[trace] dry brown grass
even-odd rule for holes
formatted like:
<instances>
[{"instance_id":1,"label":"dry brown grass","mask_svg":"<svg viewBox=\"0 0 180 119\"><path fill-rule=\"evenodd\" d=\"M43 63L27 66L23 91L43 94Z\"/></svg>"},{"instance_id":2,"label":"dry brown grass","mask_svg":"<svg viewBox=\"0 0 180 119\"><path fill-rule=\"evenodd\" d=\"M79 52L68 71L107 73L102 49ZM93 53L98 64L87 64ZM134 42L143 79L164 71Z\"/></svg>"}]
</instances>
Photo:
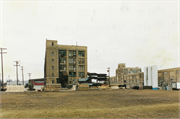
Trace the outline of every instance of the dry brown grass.
<instances>
[{"instance_id":1,"label":"dry brown grass","mask_svg":"<svg viewBox=\"0 0 180 119\"><path fill-rule=\"evenodd\" d=\"M142 90L106 90L98 91L77 91L65 92L67 91L59 92L32 92L26 93L28 92L20 93L1 93L1 113L0 118L179 118L179 91L164 91Z\"/></svg>"}]
</instances>

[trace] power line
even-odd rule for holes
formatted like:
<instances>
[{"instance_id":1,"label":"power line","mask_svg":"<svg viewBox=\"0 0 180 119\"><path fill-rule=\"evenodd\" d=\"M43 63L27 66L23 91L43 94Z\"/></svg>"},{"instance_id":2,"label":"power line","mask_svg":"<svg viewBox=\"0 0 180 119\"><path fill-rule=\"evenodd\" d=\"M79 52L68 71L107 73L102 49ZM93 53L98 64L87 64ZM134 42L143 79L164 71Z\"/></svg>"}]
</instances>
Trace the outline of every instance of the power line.
<instances>
[{"instance_id":1,"label":"power line","mask_svg":"<svg viewBox=\"0 0 180 119\"><path fill-rule=\"evenodd\" d=\"M4 89L4 84L3 86L4 81L3 72L3 54L6 54L8 52L3 52L3 50L7 50L7 48L0 48L1 50L0 55L1 53L1 60L2 72L2 89Z\"/></svg>"},{"instance_id":2,"label":"power line","mask_svg":"<svg viewBox=\"0 0 180 119\"><path fill-rule=\"evenodd\" d=\"M24 70L23 67L25 66L21 66L22 74L23 86L24 84L24 77L23 70Z\"/></svg>"},{"instance_id":3,"label":"power line","mask_svg":"<svg viewBox=\"0 0 180 119\"><path fill-rule=\"evenodd\" d=\"M17 86L18 84L18 66L20 66L18 63L21 61L13 61L16 62L16 65L13 66L16 66L17 80Z\"/></svg>"}]
</instances>

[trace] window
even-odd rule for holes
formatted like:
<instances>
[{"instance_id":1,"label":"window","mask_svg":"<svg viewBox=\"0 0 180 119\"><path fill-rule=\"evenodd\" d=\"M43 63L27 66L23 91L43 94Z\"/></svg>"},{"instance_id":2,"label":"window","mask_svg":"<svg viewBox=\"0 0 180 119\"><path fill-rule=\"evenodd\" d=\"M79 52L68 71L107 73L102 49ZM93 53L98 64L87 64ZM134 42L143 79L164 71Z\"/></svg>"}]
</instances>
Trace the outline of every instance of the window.
<instances>
[{"instance_id":1,"label":"window","mask_svg":"<svg viewBox=\"0 0 180 119\"><path fill-rule=\"evenodd\" d=\"M124 74L127 75L128 74L128 70L126 69L124 69Z\"/></svg>"},{"instance_id":2,"label":"window","mask_svg":"<svg viewBox=\"0 0 180 119\"><path fill-rule=\"evenodd\" d=\"M52 80L52 83L54 83L54 80Z\"/></svg>"},{"instance_id":3,"label":"window","mask_svg":"<svg viewBox=\"0 0 180 119\"><path fill-rule=\"evenodd\" d=\"M137 73L137 70L135 69L133 69L133 73Z\"/></svg>"},{"instance_id":4,"label":"window","mask_svg":"<svg viewBox=\"0 0 180 119\"><path fill-rule=\"evenodd\" d=\"M52 59L52 63L54 63L54 59Z\"/></svg>"},{"instance_id":5,"label":"window","mask_svg":"<svg viewBox=\"0 0 180 119\"><path fill-rule=\"evenodd\" d=\"M74 77L73 81L74 85L76 83L76 79Z\"/></svg>"},{"instance_id":6,"label":"window","mask_svg":"<svg viewBox=\"0 0 180 119\"><path fill-rule=\"evenodd\" d=\"M69 77L76 77L76 72L69 72Z\"/></svg>"},{"instance_id":7,"label":"window","mask_svg":"<svg viewBox=\"0 0 180 119\"><path fill-rule=\"evenodd\" d=\"M163 76L165 77L168 76L168 72L163 72Z\"/></svg>"},{"instance_id":8,"label":"window","mask_svg":"<svg viewBox=\"0 0 180 119\"><path fill-rule=\"evenodd\" d=\"M85 52L83 51L79 51L79 57L84 57L85 56Z\"/></svg>"},{"instance_id":9,"label":"window","mask_svg":"<svg viewBox=\"0 0 180 119\"><path fill-rule=\"evenodd\" d=\"M138 73L142 72L141 71L141 69L138 69Z\"/></svg>"},{"instance_id":10,"label":"window","mask_svg":"<svg viewBox=\"0 0 180 119\"><path fill-rule=\"evenodd\" d=\"M61 57L59 58L60 62L61 63L66 63L66 58L65 57Z\"/></svg>"},{"instance_id":11,"label":"window","mask_svg":"<svg viewBox=\"0 0 180 119\"><path fill-rule=\"evenodd\" d=\"M135 78L134 74L133 76L133 80Z\"/></svg>"},{"instance_id":12,"label":"window","mask_svg":"<svg viewBox=\"0 0 180 119\"><path fill-rule=\"evenodd\" d=\"M59 56L61 57L66 56L66 50L59 50Z\"/></svg>"},{"instance_id":13,"label":"window","mask_svg":"<svg viewBox=\"0 0 180 119\"><path fill-rule=\"evenodd\" d=\"M54 73L52 73L52 77L54 77Z\"/></svg>"},{"instance_id":14,"label":"window","mask_svg":"<svg viewBox=\"0 0 180 119\"><path fill-rule=\"evenodd\" d=\"M76 63L76 59L74 58L69 58L69 64L74 63Z\"/></svg>"},{"instance_id":15,"label":"window","mask_svg":"<svg viewBox=\"0 0 180 119\"><path fill-rule=\"evenodd\" d=\"M74 65L69 65L69 70L76 70L76 66Z\"/></svg>"},{"instance_id":16,"label":"window","mask_svg":"<svg viewBox=\"0 0 180 119\"><path fill-rule=\"evenodd\" d=\"M180 75L180 70L176 70L176 75Z\"/></svg>"},{"instance_id":17,"label":"window","mask_svg":"<svg viewBox=\"0 0 180 119\"><path fill-rule=\"evenodd\" d=\"M84 64L85 63L85 59L84 58L80 58L78 59L79 63L80 64Z\"/></svg>"},{"instance_id":18,"label":"window","mask_svg":"<svg viewBox=\"0 0 180 119\"><path fill-rule=\"evenodd\" d=\"M70 50L69 52L69 56L76 56L76 51L74 51Z\"/></svg>"},{"instance_id":19,"label":"window","mask_svg":"<svg viewBox=\"0 0 180 119\"><path fill-rule=\"evenodd\" d=\"M85 77L85 73L83 72L79 72L79 77Z\"/></svg>"},{"instance_id":20,"label":"window","mask_svg":"<svg viewBox=\"0 0 180 119\"><path fill-rule=\"evenodd\" d=\"M66 65L60 65L60 70L66 70Z\"/></svg>"},{"instance_id":21,"label":"window","mask_svg":"<svg viewBox=\"0 0 180 119\"><path fill-rule=\"evenodd\" d=\"M128 69L128 73L131 74L133 70L132 69Z\"/></svg>"},{"instance_id":22,"label":"window","mask_svg":"<svg viewBox=\"0 0 180 119\"><path fill-rule=\"evenodd\" d=\"M54 56L54 52L52 52L52 56Z\"/></svg>"},{"instance_id":23,"label":"window","mask_svg":"<svg viewBox=\"0 0 180 119\"><path fill-rule=\"evenodd\" d=\"M85 70L85 66L83 65L79 65L79 70Z\"/></svg>"},{"instance_id":24,"label":"window","mask_svg":"<svg viewBox=\"0 0 180 119\"><path fill-rule=\"evenodd\" d=\"M52 42L52 47L54 44L54 42Z\"/></svg>"},{"instance_id":25,"label":"window","mask_svg":"<svg viewBox=\"0 0 180 119\"><path fill-rule=\"evenodd\" d=\"M73 81L72 82L72 78L71 79L70 77L69 82L71 85Z\"/></svg>"},{"instance_id":26,"label":"window","mask_svg":"<svg viewBox=\"0 0 180 119\"><path fill-rule=\"evenodd\" d=\"M52 66L52 70L54 70L54 66Z\"/></svg>"}]
</instances>

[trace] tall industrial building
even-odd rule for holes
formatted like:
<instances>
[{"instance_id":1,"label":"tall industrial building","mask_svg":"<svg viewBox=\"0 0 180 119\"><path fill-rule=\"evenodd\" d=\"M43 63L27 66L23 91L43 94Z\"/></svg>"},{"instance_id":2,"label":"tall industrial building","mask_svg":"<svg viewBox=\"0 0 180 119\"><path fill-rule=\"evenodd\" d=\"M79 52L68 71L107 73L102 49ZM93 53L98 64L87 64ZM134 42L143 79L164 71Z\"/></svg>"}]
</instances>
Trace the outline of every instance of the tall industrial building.
<instances>
[{"instance_id":1,"label":"tall industrial building","mask_svg":"<svg viewBox=\"0 0 180 119\"><path fill-rule=\"evenodd\" d=\"M119 65L118 63L118 68L116 70L116 76L117 84L118 82L121 86L122 85L126 84L126 80L124 78L125 75L132 74L140 73L141 72L141 68L135 67L127 67L126 68L125 63L120 63Z\"/></svg>"},{"instance_id":2,"label":"tall industrial building","mask_svg":"<svg viewBox=\"0 0 180 119\"><path fill-rule=\"evenodd\" d=\"M72 84L77 83L79 78L82 78L87 77L87 47L85 46L58 45L57 40L47 40L46 38L46 46L45 59L44 72L44 76L46 79L46 83L52 84L61 83L62 86L64 86L67 84Z\"/></svg>"}]
</instances>

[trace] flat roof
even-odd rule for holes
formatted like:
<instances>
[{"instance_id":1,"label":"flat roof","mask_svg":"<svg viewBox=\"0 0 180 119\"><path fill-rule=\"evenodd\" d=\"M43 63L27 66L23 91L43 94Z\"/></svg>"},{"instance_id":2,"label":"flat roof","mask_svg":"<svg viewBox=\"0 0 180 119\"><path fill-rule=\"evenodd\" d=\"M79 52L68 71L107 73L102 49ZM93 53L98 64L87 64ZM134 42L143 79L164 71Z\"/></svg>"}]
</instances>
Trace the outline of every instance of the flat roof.
<instances>
[{"instance_id":1,"label":"flat roof","mask_svg":"<svg viewBox=\"0 0 180 119\"><path fill-rule=\"evenodd\" d=\"M76 45L64 45L58 44L58 46L62 46L69 47L76 47ZM77 47L86 47L87 49L87 46L83 46L77 45Z\"/></svg>"},{"instance_id":2,"label":"flat roof","mask_svg":"<svg viewBox=\"0 0 180 119\"><path fill-rule=\"evenodd\" d=\"M174 70L179 69L180 71L180 67L175 67L175 68L163 69L157 71L159 71L170 70Z\"/></svg>"}]
</instances>

